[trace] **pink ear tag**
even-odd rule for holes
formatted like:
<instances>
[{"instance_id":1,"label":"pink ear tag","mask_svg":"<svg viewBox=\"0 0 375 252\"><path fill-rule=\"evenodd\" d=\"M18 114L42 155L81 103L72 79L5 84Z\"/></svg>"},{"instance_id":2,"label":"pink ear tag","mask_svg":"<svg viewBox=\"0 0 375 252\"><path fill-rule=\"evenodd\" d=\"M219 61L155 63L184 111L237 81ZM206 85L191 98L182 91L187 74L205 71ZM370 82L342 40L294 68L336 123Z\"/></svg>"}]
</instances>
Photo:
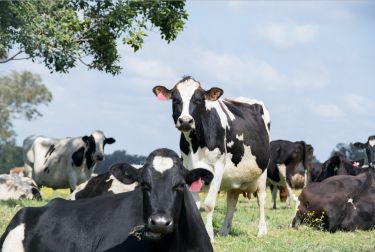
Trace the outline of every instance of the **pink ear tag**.
<instances>
[{"instance_id":1,"label":"pink ear tag","mask_svg":"<svg viewBox=\"0 0 375 252\"><path fill-rule=\"evenodd\" d=\"M353 161L352 164L352 166L358 168L360 164L358 163L360 162Z\"/></svg>"},{"instance_id":2,"label":"pink ear tag","mask_svg":"<svg viewBox=\"0 0 375 252\"><path fill-rule=\"evenodd\" d=\"M203 185L202 179L200 177L199 179L193 182L190 186L189 191L192 192L199 192L201 189Z\"/></svg>"},{"instance_id":3,"label":"pink ear tag","mask_svg":"<svg viewBox=\"0 0 375 252\"><path fill-rule=\"evenodd\" d=\"M161 91L160 94L159 92L157 96L158 100L164 101L168 100Z\"/></svg>"}]
</instances>

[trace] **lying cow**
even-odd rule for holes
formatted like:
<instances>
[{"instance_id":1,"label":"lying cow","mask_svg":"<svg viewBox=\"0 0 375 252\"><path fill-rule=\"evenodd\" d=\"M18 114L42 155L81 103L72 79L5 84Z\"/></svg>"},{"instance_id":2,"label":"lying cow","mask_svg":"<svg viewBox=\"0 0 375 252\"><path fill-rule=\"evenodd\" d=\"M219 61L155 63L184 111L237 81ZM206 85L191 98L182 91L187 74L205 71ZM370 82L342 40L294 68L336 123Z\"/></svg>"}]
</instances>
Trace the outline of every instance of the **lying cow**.
<instances>
[{"instance_id":1,"label":"lying cow","mask_svg":"<svg viewBox=\"0 0 375 252\"><path fill-rule=\"evenodd\" d=\"M73 192L77 184L81 184L89 179L95 168L96 164L104 158L104 148L105 144L111 144L115 142L115 139L105 137L102 131L96 130L89 136L60 139L55 139L39 136L32 136L25 139L23 143L23 154L27 176L32 176L38 186L47 186L54 189L65 188L70 188Z\"/></svg>"},{"instance_id":2,"label":"lying cow","mask_svg":"<svg viewBox=\"0 0 375 252\"><path fill-rule=\"evenodd\" d=\"M0 200L17 199L34 199L41 200L42 198L37 185L31 178L26 177L15 174L7 175L9 174L0 174Z\"/></svg>"},{"instance_id":3,"label":"lying cow","mask_svg":"<svg viewBox=\"0 0 375 252\"><path fill-rule=\"evenodd\" d=\"M296 215L293 220L292 227L297 227L302 223L321 228L328 231L333 232L340 230L352 231L358 229L362 229L367 230L375 227L375 172L373 168L367 172L356 176L344 175L340 175L328 178L319 183L312 183L305 187L299 197L300 203Z\"/></svg>"},{"instance_id":4,"label":"lying cow","mask_svg":"<svg viewBox=\"0 0 375 252\"><path fill-rule=\"evenodd\" d=\"M21 209L15 216L0 239L0 247L3 252L26 251L52 251L56 252L75 251L112 251L200 251L205 252L213 251L211 243L203 222L188 187L195 191L200 189L203 183L209 183L214 175L203 168L189 171L185 168L176 153L167 149L159 149L152 152L147 159L145 164L140 170L126 165L125 172L128 177L141 185L132 192L100 196L84 200L68 201L61 199L55 199L43 207L29 207Z\"/></svg>"},{"instance_id":5,"label":"lying cow","mask_svg":"<svg viewBox=\"0 0 375 252\"><path fill-rule=\"evenodd\" d=\"M354 143L354 146L360 149L365 149L368 160L369 166L375 166L375 135L368 137L368 141L365 143L358 142Z\"/></svg>"},{"instance_id":6,"label":"lying cow","mask_svg":"<svg viewBox=\"0 0 375 252\"><path fill-rule=\"evenodd\" d=\"M94 197L105 194L114 194L118 193L127 192L134 190L138 183L129 178L126 174L126 170L130 165L126 163L119 163L114 165L110 168L108 172L99 175L92 178L86 182L78 186L75 191L71 194L70 199L75 200Z\"/></svg>"},{"instance_id":7,"label":"lying cow","mask_svg":"<svg viewBox=\"0 0 375 252\"><path fill-rule=\"evenodd\" d=\"M268 111L262 102L241 97L236 99L219 99L223 93L222 89L214 87L206 91L202 87L200 83L190 77L184 77L171 89L161 86L154 87L153 91L159 100L172 100L173 119L176 127L181 133L180 140L180 149L184 165L190 170L197 168L205 168L214 172L214 178L209 188L204 204L207 215L206 228L212 240L214 235L212 221L218 190L227 192L227 212L220 233L227 236L231 228L233 216L239 195L244 192L249 194L257 192L259 205L259 217L258 236L264 236L267 232L264 209L265 205L266 191L267 166L269 161L269 137L270 117ZM194 194L198 207L200 203L199 195Z\"/></svg>"},{"instance_id":8,"label":"lying cow","mask_svg":"<svg viewBox=\"0 0 375 252\"><path fill-rule=\"evenodd\" d=\"M364 161L363 159L354 161L347 159L343 154L339 153L335 153L335 154L322 164L318 166L318 164L313 166L310 172L310 182L320 182L330 177L338 175L350 175L354 176L364 172L368 172L369 168L362 168Z\"/></svg>"},{"instance_id":9,"label":"lying cow","mask_svg":"<svg viewBox=\"0 0 375 252\"><path fill-rule=\"evenodd\" d=\"M310 169L313 155L313 150L312 146L302 141L293 142L285 140L276 140L270 142L271 154L270 161L267 170L267 177L270 184L274 185L272 192L273 208L276 209L277 186L286 186L288 191L288 196L286 202L286 207L290 207L290 199L292 196L297 205L298 201L297 197L293 193L292 189L294 184L301 184L301 180L305 181L304 172ZM303 166L302 174L298 171L300 162Z\"/></svg>"}]
</instances>

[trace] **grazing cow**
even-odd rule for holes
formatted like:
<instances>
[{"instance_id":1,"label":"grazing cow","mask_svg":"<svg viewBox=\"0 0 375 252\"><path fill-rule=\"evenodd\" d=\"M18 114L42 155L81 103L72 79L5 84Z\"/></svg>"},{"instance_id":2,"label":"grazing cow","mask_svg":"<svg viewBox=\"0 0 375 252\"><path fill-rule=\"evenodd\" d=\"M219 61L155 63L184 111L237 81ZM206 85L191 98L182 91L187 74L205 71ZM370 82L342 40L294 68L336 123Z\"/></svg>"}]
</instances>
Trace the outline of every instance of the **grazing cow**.
<instances>
[{"instance_id":1,"label":"grazing cow","mask_svg":"<svg viewBox=\"0 0 375 252\"><path fill-rule=\"evenodd\" d=\"M214 178L209 188L204 204L207 215L206 227L212 241L213 239L213 230L212 221L218 190L227 191L227 213L220 232L223 236L228 234L231 228L232 220L239 194L243 192L250 193L257 192L259 204L260 215L258 236L264 236L267 232L264 211L266 192L266 171L269 160L269 133L270 119L268 111L262 102L241 97L237 99L218 99L223 93L222 89L214 87L206 91L202 88L200 83L189 77L184 77L170 90L163 86L157 86L153 88L154 94L161 100L172 100L173 117L176 128L181 131L180 148L184 165L190 170L201 167L211 170L214 174ZM199 194L194 194L198 207L200 203Z\"/></svg>"},{"instance_id":2,"label":"grazing cow","mask_svg":"<svg viewBox=\"0 0 375 252\"><path fill-rule=\"evenodd\" d=\"M363 159L354 161L349 160L341 153L336 153L321 165L314 165L310 172L310 182L320 182L330 177L338 175L350 175L354 176L364 172L368 172L369 168L362 168L364 161Z\"/></svg>"},{"instance_id":3,"label":"grazing cow","mask_svg":"<svg viewBox=\"0 0 375 252\"><path fill-rule=\"evenodd\" d=\"M25 174L25 169L22 165L22 167L14 167L10 169L9 174L17 174L21 176L24 176Z\"/></svg>"},{"instance_id":4,"label":"grazing cow","mask_svg":"<svg viewBox=\"0 0 375 252\"><path fill-rule=\"evenodd\" d=\"M32 175L38 186L47 186L54 189L65 188L70 188L73 192L77 184L81 184L89 179L95 168L96 164L104 158L104 148L105 144L111 144L115 142L115 139L105 137L102 131L96 130L89 136L60 139L55 139L39 136L32 136L25 139L23 143L23 155L25 164L25 168L28 176Z\"/></svg>"},{"instance_id":5,"label":"grazing cow","mask_svg":"<svg viewBox=\"0 0 375 252\"><path fill-rule=\"evenodd\" d=\"M35 199L40 200L42 199L37 185L32 179L27 177L21 176L17 174L0 174L0 200L17 199Z\"/></svg>"},{"instance_id":6,"label":"grazing cow","mask_svg":"<svg viewBox=\"0 0 375 252\"><path fill-rule=\"evenodd\" d=\"M375 227L375 170L372 168L366 172L356 176L344 175L340 175L328 178L321 182L317 183L312 183L305 187L299 197L300 203L296 214L292 222L292 227L296 228L299 224L304 223L308 225L315 226L331 232L339 230L352 231L358 229L362 229L367 230Z\"/></svg>"},{"instance_id":7,"label":"grazing cow","mask_svg":"<svg viewBox=\"0 0 375 252\"><path fill-rule=\"evenodd\" d=\"M82 184L78 186L75 191L71 194L70 199L75 200L94 197L104 194L114 194L118 193L127 192L134 190L138 183L129 178L126 174L126 170L129 165L126 163L119 163L114 165L110 168L108 172L99 175L94 177Z\"/></svg>"},{"instance_id":8,"label":"grazing cow","mask_svg":"<svg viewBox=\"0 0 375 252\"><path fill-rule=\"evenodd\" d=\"M214 175L206 169L198 169L190 171L183 167L181 160L175 152L167 149L158 149L151 153L147 159L145 165L139 169L126 165L124 170L128 178L142 185L133 191L126 193L101 195L97 197L74 201L68 201L61 199L55 199L43 207L27 207L20 210L15 216L0 239L0 246L2 252L27 251L52 251L56 252L73 251L111 252L120 251L196 251L209 252L213 250L209 237L205 229L204 224L187 185L193 190L199 190L203 183L209 183Z\"/></svg>"},{"instance_id":9,"label":"grazing cow","mask_svg":"<svg viewBox=\"0 0 375 252\"><path fill-rule=\"evenodd\" d=\"M285 140L277 140L271 141L270 145L271 153L270 162L267 169L267 176L269 183L278 186L286 186L288 191L288 196L286 202L286 207L290 207L290 198L293 197L293 199L298 205L298 198L293 193L292 189L294 184L301 183L299 180L305 181L304 175L306 170L310 170L313 153L313 147L303 141L292 142ZM274 186L272 191L273 207L276 210L276 205L277 187ZM298 169L301 162L303 166L302 174Z\"/></svg>"},{"instance_id":10,"label":"grazing cow","mask_svg":"<svg viewBox=\"0 0 375 252\"><path fill-rule=\"evenodd\" d=\"M365 143L358 142L354 143L354 146L360 149L365 149L368 160L369 166L375 166L375 135L368 137L368 141Z\"/></svg>"}]
</instances>

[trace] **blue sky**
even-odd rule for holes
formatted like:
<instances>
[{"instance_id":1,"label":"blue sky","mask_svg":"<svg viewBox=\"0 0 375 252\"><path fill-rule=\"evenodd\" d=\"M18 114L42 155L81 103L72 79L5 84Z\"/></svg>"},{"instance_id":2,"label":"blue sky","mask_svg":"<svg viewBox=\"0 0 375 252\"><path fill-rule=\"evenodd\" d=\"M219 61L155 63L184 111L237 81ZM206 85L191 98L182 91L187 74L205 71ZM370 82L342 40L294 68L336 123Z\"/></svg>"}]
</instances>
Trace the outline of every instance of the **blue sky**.
<instances>
[{"instance_id":1,"label":"blue sky","mask_svg":"<svg viewBox=\"0 0 375 252\"><path fill-rule=\"evenodd\" d=\"M179 133L174 127L170 102L159 102L151 92L153 86L161 84L171 87L184 75L191 75L207 89L213 86L221 87L224 91L224 97L234 97L243 96L264 101L271 114L271 139L304 140L314 146L316 156L323 162L337 143L364 140L370 135L375 134L375 3L371 1L308 1L304 2L290 1L252 1L227 2L221 1L192 1L187 3L187 10L190 16L184 30L175 41L169 44L159 38L158 30L150 32L141 50L134 54L127 46L120 45L123 73L116 77L96 71L87 71L82 64L68 74L52 74L43 66L27 61L12 62L1 66L0 74L5 74L13 70L27 70L40 74L44 82L53 93L54 99L48 107L41 106L43 117L31 122L15 120L18 144L30 134L41 134L52 137L77 136L87 134L96 129L102 129L106 135L116 138L117 142L107 149L107 154L119 148L134 154L147 154L158 147L168 147L178 151Z\"/></svg>"}]
</instances>

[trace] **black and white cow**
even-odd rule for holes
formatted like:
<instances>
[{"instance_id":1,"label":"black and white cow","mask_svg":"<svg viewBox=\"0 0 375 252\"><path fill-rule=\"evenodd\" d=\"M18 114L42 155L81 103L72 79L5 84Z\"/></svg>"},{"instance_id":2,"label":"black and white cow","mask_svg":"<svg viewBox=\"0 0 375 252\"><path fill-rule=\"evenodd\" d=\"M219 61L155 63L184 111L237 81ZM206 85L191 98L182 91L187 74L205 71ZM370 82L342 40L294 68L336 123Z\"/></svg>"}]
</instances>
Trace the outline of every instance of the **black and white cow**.
<instances>
[{"instance_id":1,"label":"black and white cow","mask_svg":"<svg viewBox=\"0 0 375 252\"><path fill-rule=\"evenodd\" d=\"M368 171L369 169L368 167L366 168L363 167L364 161L363 159L359 160L350 160L345 157L342 153L334 153L330 158L320 165L314 165L310 171L310 182L320 182L330 177L338 175L350 175L354 176Z\"/></svg>"},{"instance_id":2,"label":"black and white cow","mask_svg":"<svg viewBox=\"0 0 375 252\"><path fill-rule=\"evenodd\" d=\"M167 149L158 149L151 153L147 159L145 165L139 169L134 168L129 165L125 167L125 172L128 178L142 185L133 191L126 193L104 195L92 198L74 201L55 199L43 207L27 207L20 210L15 216L0 239L0 247L3 252L37 251L72 252L90 251L94 252L137 251L174 251L194 251L209 252L213 249L199 211L196 207L188 186L198 190L203 183L209 183L214 175L205 169L198 169L190 171L183 167L181 160L175 152Z\"/></svg>"},{"instance_id":3,"label":"black and white cow","mask_svg":"<svg viewBox=\"0 0 375 252\"><path fill-rule=\"evenodd\" d=\"M273 185L272 196L273 204L273 208L276 209L277 186L286 186L288 191L288 196L286 202L286 207L290 207L290 198L292 197L295 202L297 207L298 201L297 196L293 193L292 189L292 185L293 175L300 175L298 171L299 164L303 164L303 170L307 172L311 167L311 163L313 156L313 147L303 141L292 142L285 140L274 140L276 141L271 141L270 146L271 151L270 162L267 169L267 174L268 182Z\"/></svg>"},{"instance_id":4,"label":"black and white cow","mask_svg":"<svg viewBox=\"0 0 375 252\"><path fill-rule=\"evenodd\" d=\"M126 171L129 164L125 163L118 163L111 166L108 172L99 175L92 178L84 183L77 186L76 190L71 193L70 198L71 200L75 200L94 197L105 194L113 194L127 192L134 190L138 183L129 178L126 174Z\"/></svg>"},{"instance_id":5,"label":"black and white cow","mask_svg":"<svg viewBox=\"0 0 375 252\"><path fill-rule=\"evenodd\" d=\"M375 228L375 172L372 167L366 172L356 176L344 175L339 175L328 178L321 182L308 184L303 190L299 197L300 203L297 211L292 223L292 227L297 227L302 223L320 228L332 232L339 230L352 231L359 229L369 230Z\"/></svg>"},{"instance_id":6,"label":"black and white cow","mask_svg":"<svg viewBox=\"0 0 375 252\"><path fill-rule=\"evenodd\" d=\"M73 138L57 139L49 138L41 136L31 136L25 139L23 143L23 156L25 164L26 175L33 178L39 186L47 186L54 189L65 188L70 188L73 192L77 184L81 184L89 179L95 168L96 164L104 158L104 148L105 144L111 144L115 142L115 139L105 137L102 131L96 130L89 136L77 137Z\"/></svg>"},{"instance_id":7,"label":"black and white cow","mask_svg":"<svg viewBox=\"0 0 375 252\"><path fill-rule=\"evenodd\" d=\"M213 230L212 221L218 190L227 191L227 213L220 232L225 236L229 233L235 208L239 194L243 192L250 193L257 192L258 196L260 215L258 236L264 236L267 232L264 212L266 193L266 181L267 175L266 171L269 160L269 136L270 116L263 103L258 101L244 98L232 99L218 99L223 93L222 89L215 87L205 91L199 83L190 77L184 77L170 90L163 86L157 86L153 88L154 94L161 100L172 100L173 118L177 129L181 131L180 147L184 165L190 170L197 168L204 168L214 172L214 178L209 188L204 204L207 215L206 228L213 241ZM198 194L194 194L198 207L200 203Z\"/></svg>"},{"instance_id":8,"label":"black and white cow","mask_svg":"<svg viewBox=\"0 0 375 252\"><path fill-rule=\"evenodd\" d=\"M375 135L368 137L368 141L365 143L358 142L354 143L354 146L360 149L365 149L368 160L369 166L375 166Z\"/></svg>"},{"instance_id":9,"label":"black and white cow","mask_svg":"<svg viewBox=\"0 0 375 252\"><path fill-rule=\"evenodd\" d=\"M41 200L42 198L39 189L37 185L31 178L22 176L17 174L0 174L0 200L17 199L34 199Z\"/></svg>"}]
</instances>

